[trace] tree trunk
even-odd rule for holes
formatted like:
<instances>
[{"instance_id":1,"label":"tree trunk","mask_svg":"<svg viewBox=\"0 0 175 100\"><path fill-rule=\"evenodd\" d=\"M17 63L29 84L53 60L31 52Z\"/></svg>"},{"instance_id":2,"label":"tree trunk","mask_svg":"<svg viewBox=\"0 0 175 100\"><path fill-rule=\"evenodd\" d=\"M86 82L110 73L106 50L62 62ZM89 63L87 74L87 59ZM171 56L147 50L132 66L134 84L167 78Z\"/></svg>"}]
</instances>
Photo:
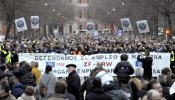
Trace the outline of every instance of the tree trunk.
<instances>
[{"instance_id":1,"label":"tree trunk","mask_svg":"<svg viewBox=\"0 0 175 100\"><path fill-rule=\"evenodd\" d=\"M6 22L7 22L6 29L6 34L5 39L6 41L9 37L10 30L12 25L13 21L12 19L7 19Z\"/></svg>"},{"instance_id":2,"label":"tree trunk","mask_svg":"<svg viewBox=\"0 0 175 100\"><path fill-rule=\"evenodd\" d=\"M168 29L169 33L163 32L167 34L164 34L168 36L168 37L172 37L173 36L172 27L171 21L170 14L166 14L165 16L164 23L164 31L167 31Z\"/></svg>"},{"instance_id":3,"label":"tree trunk","mask_svg":"<svg viewBox=\"0 0 175 100\"><path fill-rule=\"evenodd\" d=\"M154 21L154 32L153 36L158 37L158 27L159 29L158 23L158 19L157 17Z\"/></svg>"}]
</instances>

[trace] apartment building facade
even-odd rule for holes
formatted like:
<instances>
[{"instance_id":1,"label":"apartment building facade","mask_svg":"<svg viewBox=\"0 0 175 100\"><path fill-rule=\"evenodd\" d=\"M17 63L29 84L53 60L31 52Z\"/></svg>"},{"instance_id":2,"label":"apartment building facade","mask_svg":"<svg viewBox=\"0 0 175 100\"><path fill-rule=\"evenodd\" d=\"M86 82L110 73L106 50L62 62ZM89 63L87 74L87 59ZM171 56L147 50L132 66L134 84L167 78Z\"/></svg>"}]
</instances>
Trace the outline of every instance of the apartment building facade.
<instances>
[{"instance_id":1,"label":"apartment building facade","mask_svg":"<svg viewBox=\"0 0 175 100\"><path fill-rule=\"evenodd\" d=\"M104 26L94 18L90 19L90 15L91 11L88 10L90 0L70 0L73 5L75 5L75 17L74 21L67 23L64 27L64 32L67 33L74 33L76 31L86 31L87 29L87 22L94 22L94 30L102 31L103 28L104 30Z\"/></svg>"}]
</instances>

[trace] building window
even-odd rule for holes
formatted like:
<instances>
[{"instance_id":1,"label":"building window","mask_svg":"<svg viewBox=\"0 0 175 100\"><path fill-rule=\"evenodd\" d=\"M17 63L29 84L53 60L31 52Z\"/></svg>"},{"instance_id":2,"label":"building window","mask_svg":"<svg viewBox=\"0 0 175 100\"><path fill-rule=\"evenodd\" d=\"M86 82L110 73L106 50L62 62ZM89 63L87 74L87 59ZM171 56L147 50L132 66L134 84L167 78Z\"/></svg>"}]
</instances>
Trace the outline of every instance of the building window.
<instances>
[{"instance_id":1,"label":"building window","mask_svg":"<svg viewBox=\"0 0 175 100\"><path fill-rule=\"evenodd\" d=\"M72 25L69 25L69 33L72 33Z\"/></svg>"},{"instance_id":2,"label":"building window","mask_svg":"<svg viewBox=\"0 0 175 100\"><path fill-rule=\"evenodd\" d=\"M95 30L98 30L98 25L96 23L95 28Z\"/></svg>"},{"instance_id":3,"label":"building window","mask_svg":"<svg viewBox=\"0 0 175 100\"><path fill-rule=\"evenodd\" d=\"M79 25L79 30L82 30L82 25Z\"/></svg>"},{"instance_id":4,"label":"building window","mask_svg":"<svg viewBox=\"0 0 175 100\"><path fill-rule=\"evenodd\" d=\"M87 18L90 19L91 15L90 16L90 11L87 11Z\"/></svg>"},{"instance_id":5,"label":"building window","mask_svg":"<svg viewBox=\"0 0 175 100\"><path fill-rule=\"evenodd\" d=\"M83 18L83 11L81 9L79 12L79 18Z\"/></svg>"},{"instance_id":6,"label":"building window","mask_svg":"<svg viewBox=\"0 0 175 100\"><path fill-rule=\"evenodd\" d=\"M81 5L82 1L83 0L78 0L78 4L79 2Z\"/></svg>"}]
</instances>

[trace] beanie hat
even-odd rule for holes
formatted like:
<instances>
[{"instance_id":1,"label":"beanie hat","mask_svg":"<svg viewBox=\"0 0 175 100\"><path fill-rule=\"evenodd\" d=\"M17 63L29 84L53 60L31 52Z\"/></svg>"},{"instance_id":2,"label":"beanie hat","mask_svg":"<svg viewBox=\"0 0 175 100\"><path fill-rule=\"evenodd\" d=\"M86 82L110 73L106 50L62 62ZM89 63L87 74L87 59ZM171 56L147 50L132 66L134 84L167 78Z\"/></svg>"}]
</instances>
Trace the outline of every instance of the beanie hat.
<instances>
[{"instance_id":1,"label":"beanie hat","mask_svg":"<svg viewBox=\"0 0 175 100\"><path fill-rule=\"evenodd\" d=\"M99 71L101 72L97 73L95 77L100 77L101 79L101 85L102 87L108 82L114 81L113 77L109 75L104 71Z\"/></svg>"}]
</instances>

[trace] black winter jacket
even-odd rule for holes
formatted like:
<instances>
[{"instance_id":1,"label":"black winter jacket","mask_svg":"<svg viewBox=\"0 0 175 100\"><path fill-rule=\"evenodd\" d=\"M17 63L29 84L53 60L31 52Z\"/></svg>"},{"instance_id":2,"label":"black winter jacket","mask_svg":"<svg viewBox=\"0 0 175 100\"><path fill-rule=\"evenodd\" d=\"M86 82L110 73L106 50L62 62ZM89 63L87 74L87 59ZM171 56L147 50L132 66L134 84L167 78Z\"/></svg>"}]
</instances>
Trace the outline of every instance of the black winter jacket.
<instances>
[{"instance_id":1,"label":"black winter jacket","mask_svg":"<svg viewBox=\"0 0 175 100\"><path fill-rule=\"evenodd\" d=\"M31 86L34 85L35 81L34 75L31 73L32 69L28 64L23 65L25 66L20 66L20 67L14 70L13 74L18 77L19 77L20 81L22 84L31 85Z\"/></svg>"},{"instance_id":2,"label":"black winter jacket","mask_svg":"<svg viewBox=\"0 0 175 100\"><path fill-rule=\"evenodd\" d=\"M105 93L103 89L101 88L96 88L91 91L93 92L88 93L86 96L85 100L112 100L112 97L111 97Z\"/></svg>"},{"instance_id":3,"label":"black winter jacket","mask_svg":"<svg viewBox=\"0 0 175 100\"><path fill-rule=\"evenodd\" d=\"M134 70L131 64L127 61L123 61L119 62L116 66L114 70L114 73L117 74L117 77L119 81L128 82L130 78L130 74L131 76L134 72Z\"/></svg>"},{"instance_id":4,"label":"black winter jacket","mask_svg":"<svg viewBox=\"0 0 175 100\"><path fill-rule=\"evenodd\" d=\"M76 97L76 100L79 100L79 92L78 91L81 84L80 82L80 78L77 72L76 71L75 69L74 71L69 74L67 79L67 83L68 87L67 89L68 93L70 93Z\"/></svg>"}]
</instances>

